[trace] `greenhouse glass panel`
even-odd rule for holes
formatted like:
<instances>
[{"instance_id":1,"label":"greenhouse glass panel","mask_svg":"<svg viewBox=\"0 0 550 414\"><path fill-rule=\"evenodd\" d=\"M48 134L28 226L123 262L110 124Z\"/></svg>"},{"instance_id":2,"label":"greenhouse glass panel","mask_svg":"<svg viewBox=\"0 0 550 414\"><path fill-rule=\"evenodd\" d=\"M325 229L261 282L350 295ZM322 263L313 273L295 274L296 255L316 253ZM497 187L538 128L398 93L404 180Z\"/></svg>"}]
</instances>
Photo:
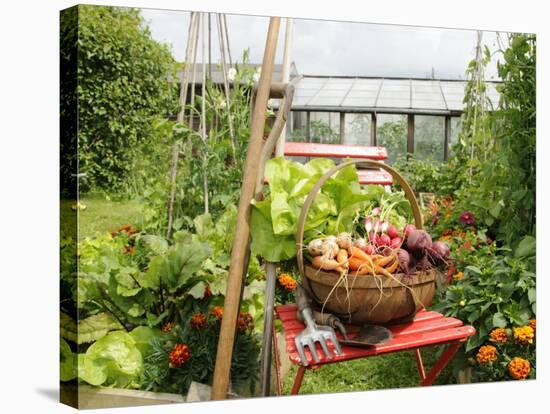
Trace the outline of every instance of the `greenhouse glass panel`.
<instances>
[{"instance_id":1,"label":"greenhouse glass panel","mask_svg":"<svg viewBox=\"0 0 550 414\"><path fill-rule=\"evenodd\" d=\"M304 111L292 111L290 119L290 132L287 138L288 141L295 142L307 142L307 113Z\"/></svg>"},{"instance_id":2,"label":"greenhouse glass panel","mask_svg":"<svg viewBox=\"0 0 550 414\"><path fill-rule=\"evenodd\" d=\"M340 144L340 114L336 112L311 112L310 117L310 134L311 142L317 143L334 144Z\"/></svg>"},{"instance_id":3,"label":"greenhouse glass panel","mask_svg":"<svg viewBox=\"0 0 550 414\"><path fill-rule=\"evenodd\" d=\"M345 126L343 144L354 145L360 145L367 146L371 145L371 113L346 113L345 118Z\"/></svg>"},{"instance_id":4,"label":"greenhouse glass panel","mask_svg":"<svg viewBox=\"0 0 550 414\"><path fill-rule=\"evenodd\" d=\"M385 147L388 153L388 158L386 162L391 165L399 156L405 156L407 151L407 115L379 114L377 116L377 145Z\"/></svg>"},{"instance_id":5,"label":"greenhouse glass panel","mask_svg":"<svg viewBox=\"0 0 550 414\"><path fill-rule=\"evenodd\" d=\"M445 160L444 159L445 118L442 116L427 116L415 115L414 146L414 157L417 159L431 159L441 161Z\"/></svg>"},{"instance_id":6,"label":"greenhouse glass panel","mask_svg":"<svg viewBox=\"0 0 550 414\"><path fill-rule=\"evenodd\" d=\"M452 147L458 142L458 138L461 131L462 124L462 120L461 117L452 117L451 120L451 133L449 145L449 149L448 151L449 157L453 155Z\"/></svg>"}]
</instances>

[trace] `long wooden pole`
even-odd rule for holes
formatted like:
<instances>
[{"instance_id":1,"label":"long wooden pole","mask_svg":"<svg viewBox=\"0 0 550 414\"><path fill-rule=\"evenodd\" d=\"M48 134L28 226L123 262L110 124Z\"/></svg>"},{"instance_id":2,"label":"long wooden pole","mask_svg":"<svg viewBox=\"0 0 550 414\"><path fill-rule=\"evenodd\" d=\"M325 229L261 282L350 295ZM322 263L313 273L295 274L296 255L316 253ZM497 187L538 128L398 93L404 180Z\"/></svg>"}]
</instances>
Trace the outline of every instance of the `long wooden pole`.
<instances>
[{"instance_id":1,"label":"long wooden pole","mask_svg":"<svg viewBox=\"0 0 550 414\"><path fill-rule=\"evenodd\" d=\"M264 55L252 121L249 143L244 168L243 182L241 190L231 256L231 263L229 271L224 307L224 314L221 325L217 351L212 390L212 400L221 400L226 398L230 377L230 372L237 320L240 304L240 296L242 285L242 280L247 250L249 246L251 201L254 195L256 179L259 172L260 156L262 148L267 104L272 76L280 23L280 18L271 16L269 25Z\"/></svg>"},{"instance_id":2,"label":"long wooden pole","mask_svg":"<svg viewBox=\"0 0 550 414\"><path fill-rule=\"evenodd\" d=\"M290 79L290 70L292 55L291 55L293 40L294 20L290 18L286 18L285 40L281 80L282 83L288 83ZM284 149L286 141L286 124L282 131L278 142L276 147L275 156L284 156Z\"/></svg>"}]
</instances>

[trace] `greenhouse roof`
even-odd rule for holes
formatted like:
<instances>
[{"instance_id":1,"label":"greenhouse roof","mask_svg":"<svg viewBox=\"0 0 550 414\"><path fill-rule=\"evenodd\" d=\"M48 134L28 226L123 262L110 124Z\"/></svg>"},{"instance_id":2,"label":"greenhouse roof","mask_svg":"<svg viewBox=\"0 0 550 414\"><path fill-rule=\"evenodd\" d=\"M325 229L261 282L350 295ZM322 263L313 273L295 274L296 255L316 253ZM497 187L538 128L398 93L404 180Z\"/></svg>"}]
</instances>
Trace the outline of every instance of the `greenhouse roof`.
<instances>
[{"instance_id":1,"label":"greenhouse roof","mask_svg":"<svg viewBox=\"0 0 550 414\"><path fill-rule=\"evenodd\" d=\"M466 81L454 80L420 79L404 78L314 76L302 75L297 81L292 109L298 111L365 112L392 113L444 114L458 113L462 111L464 106L463 101ZM486 81L487 87L487 96L493 109L498 106L499 95L495 87L498 82Z\"/></svg>"}]
</instances>

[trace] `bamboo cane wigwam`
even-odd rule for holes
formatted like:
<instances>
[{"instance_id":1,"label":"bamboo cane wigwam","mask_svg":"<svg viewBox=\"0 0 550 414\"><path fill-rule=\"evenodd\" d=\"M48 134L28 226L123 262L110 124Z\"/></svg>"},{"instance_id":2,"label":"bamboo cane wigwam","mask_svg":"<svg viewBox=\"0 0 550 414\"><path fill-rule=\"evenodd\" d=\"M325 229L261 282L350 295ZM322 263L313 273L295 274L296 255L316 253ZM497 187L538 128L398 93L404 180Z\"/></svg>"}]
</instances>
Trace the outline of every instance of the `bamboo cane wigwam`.
<instances>
[{"instance_id":1,"label":"bamboo cane wigwam","mask_svg":"<svg viewBox=\"0 0 550 414\"><path fill-rule=\"evenodd\" d=\"M389 172L395 181L401 185L412 208L416 228L423 229L421 212L414 193L408 183L397 171L385 164L377 161L360 161L349 161L336 166L322 176L309 193L300 214L296 236L297 262L304 286L311 296L324 311L336 314L345 321L354 324L374 323L379 324L399 322L411 320L418 311L431 304L435 291L436 270L419 271L408 277L403 274L395 274L395 279L381 275L369 276L348 274L346 283L338 283L342 276L336 272L319 270L304 262L303 251L303 242L305 223L309 209L321 188L332 175L344 168L353 165L364 168L381 168Z\"/></svg>"}]
</instances>

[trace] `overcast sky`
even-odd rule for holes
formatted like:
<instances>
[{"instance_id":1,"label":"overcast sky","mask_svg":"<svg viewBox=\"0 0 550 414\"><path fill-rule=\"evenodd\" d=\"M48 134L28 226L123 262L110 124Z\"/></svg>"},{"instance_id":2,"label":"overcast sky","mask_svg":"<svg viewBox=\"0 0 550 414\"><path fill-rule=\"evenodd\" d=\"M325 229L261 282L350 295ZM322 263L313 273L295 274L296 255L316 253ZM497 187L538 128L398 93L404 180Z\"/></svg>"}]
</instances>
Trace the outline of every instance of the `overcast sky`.
<instances>
[{"instance_id":1,"label":"overcast sky","mask_svg":"<svg viewBox=\"0 0 550 414\"><path fill-rule=\"evenodd\" d=\"M475 54L476 31L361 23L339 22L317 20L295 19L292 54L299 73L311 75L343 75L413 77L431 77L432 67L436 78L453 79L465 79L465 67ZM269 19L265 17L228 15L227 19L232 59L241 59L243 49L250 49L250 63L261 63ZM179 62L184 60L190 12L142 9L142 14L149 24L153 36L156 40L170 44L173 55ZM215 16L212 14L212 62L219 62L219 49ZM281 25L276 63L282 63L285 26L284 18ZM483 43L495 50L496 32L483 32ZM492 61L487 70L487 79L496 78L496 64Z\"/></svg>"}]
</instances>

